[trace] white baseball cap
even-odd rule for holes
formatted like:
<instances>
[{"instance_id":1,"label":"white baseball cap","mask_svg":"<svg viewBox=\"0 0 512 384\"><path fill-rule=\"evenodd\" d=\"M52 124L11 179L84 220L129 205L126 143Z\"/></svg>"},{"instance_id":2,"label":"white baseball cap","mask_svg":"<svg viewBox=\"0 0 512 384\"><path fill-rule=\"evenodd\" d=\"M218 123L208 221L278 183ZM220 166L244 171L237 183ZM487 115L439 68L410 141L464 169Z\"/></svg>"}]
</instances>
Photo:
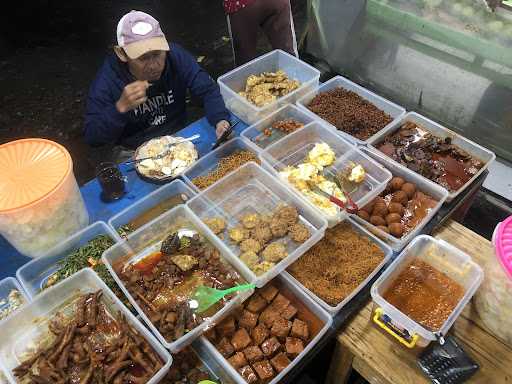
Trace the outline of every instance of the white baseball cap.
<instances>
[{"instance_id":1,"label":"white baseball cap","mask_svg":"<svg viewBox=\"0 0 512 384\"><path fill-rule=\"evenodd\" d=\"M124 49L127 55L131 59L136 59L148 52L158 50L169 51L169 45L165 36L161 29L158 21L149 14L139 11L133 10L122 17L119 22L117 28L117 38L118 46Z\"/></svg>"}]
</instances>

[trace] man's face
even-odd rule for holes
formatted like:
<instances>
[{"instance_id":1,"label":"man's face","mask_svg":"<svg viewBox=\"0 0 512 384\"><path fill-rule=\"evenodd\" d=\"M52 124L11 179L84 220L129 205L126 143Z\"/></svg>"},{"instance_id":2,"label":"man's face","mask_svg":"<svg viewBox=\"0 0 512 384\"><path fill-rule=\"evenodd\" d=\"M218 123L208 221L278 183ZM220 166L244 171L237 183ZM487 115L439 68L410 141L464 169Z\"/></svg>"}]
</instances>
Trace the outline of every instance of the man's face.
<instances>
[{"instance_id":1,"label":"man's face","mask_svg":"<svg viewBox=\"0 0 512 384\"><path fill-rule=\"evenodd\" d=\"M130 71L134 77L138 80L156 81L159 80L164 69L165 65L166 51L151 51L135 59L129 59L128 64Z\"/></svg>"}]
</instances>

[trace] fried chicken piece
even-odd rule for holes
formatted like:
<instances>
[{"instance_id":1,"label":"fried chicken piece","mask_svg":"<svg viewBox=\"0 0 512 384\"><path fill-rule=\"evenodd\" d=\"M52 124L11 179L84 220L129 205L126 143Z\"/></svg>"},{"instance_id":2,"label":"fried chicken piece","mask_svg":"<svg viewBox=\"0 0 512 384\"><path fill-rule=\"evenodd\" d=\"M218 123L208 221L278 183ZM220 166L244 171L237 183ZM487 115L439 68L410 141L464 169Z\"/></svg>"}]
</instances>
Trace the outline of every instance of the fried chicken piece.
<instances>
[{"instance_id":1,"label":"fried chicken piece","mask_svg":"<svg viewBox=\"0 0 512 384\"><path fill-rule=\"evenodd\" d=\"M286 235L288 231L288 224L284 221L277 217L274 217L271 222L270 227L272 234L275 238L280 238L286 236Z\"/></svg>"},{"instance_id":2,"label":"fried chicken piece","mask_svg":"<svg viewBox=\"0 0 512 384\"><path fill-rule=\"evenodd\" d=\"M290 237L292 240L298 243L302 243L306 241L310 236L310 232L308 228L304 225L300 223L298 223L291 226L289 231Z\"/></svg>"},{"instance_id":3,"label":"fried chicken piece","mask_svg":"<svg viewBox=\"0 0 512 384\"><path fill-rule=\"evenodd\" d=\"M288 254L285 247L282 243L278 242L274 242L267 246L262 253L262 256L265 261L276 263L282 260L288 256Z\"/></svg>"},{"instance_id":4,"label":"fried chicken piece","mask_svg":"<svg viewBox=\"0 0 512 384\"><path fill-rule=\"evenodd\" d=\"M263 262L256 264L252 269L251 267L252 270L257 276L262 275L268 271L275 266L275 263L266 261L263 261Z\"/></svg>"},{"instance_id":5,"label":"fried chicken piece","mask_svg":"<svg viewBox=\"0 0 512 384\"><path fill-rule=\"evenodd\" d=\"M273 236L270 226L265 224L260 224L254 228L251 233L252 237L263 245L272 240Z\"/></svg>"},{"instance_id":6,"label":"fried chicken piece","mask_svg":"<svg viewBox=\"0 0 512 384\"><path fill-rule=\"evenodd\" d=\"M242 241L240 245L240 250L243 252L247 252L251 251L255 253L257 253L262 249L262 245L256 240L249 238L249 239Z\"/></svg>"},{"instance_id":7,"label":"fried chicken piece","mask_svg":"<svg viewBox=\"0 0 512 384\"><path fill-rule=\"evenodd\" d=\"M219 217L214 217L216 218L211 218L204 220L204 222L216 235L224 231L226 227L226 223L225 220Z\"/></svg>"},{"instance_id":8,"label":"fried chicken piece","mask_svg":"<svg viewBox=\"0 0 512 384\"><path fill-rule=\"evenodd\" d=\"M242 223L245 228L248 229L252 229L256 227L260 222L261 219L259 214L255 213L251 214L249 214L245 215L242 219Z\"/></svg>"},{"instance_id":9,"label":"fried chicken piece","mask_svg":"<svg viewBox=\"0 0 512 384\"><path fill-rule=\"evenodd\" d=\"M235 227L229 230L229 235L232 240L236 243L239 243L248 238L249 238L249 231L246 229L242 227Z\"/></svg>"},{"instance_id":10,"label":"fried chicken piece","mask_svg":"<svg viewBox=\"0 0 512 384\"><path fill-rule=\"evenodd\" d=\"M274 216L285 222L288 226L290 226L296 223L298 219L298 212L296 208L292 206L288 205L282 205L275 211Z\"/></svg>"},{"instance_id":11,"label":"fried chicken piece","mask_svg":"<svg viewBox=\"0 0 512 384\"><path fill-rule=\"evenodd\" d=\"M259 259L256 253L252 252L251 250L240 255L240 260L245 264L251 269L257 264L259 263Z\"/></svg>"}]
</instances>

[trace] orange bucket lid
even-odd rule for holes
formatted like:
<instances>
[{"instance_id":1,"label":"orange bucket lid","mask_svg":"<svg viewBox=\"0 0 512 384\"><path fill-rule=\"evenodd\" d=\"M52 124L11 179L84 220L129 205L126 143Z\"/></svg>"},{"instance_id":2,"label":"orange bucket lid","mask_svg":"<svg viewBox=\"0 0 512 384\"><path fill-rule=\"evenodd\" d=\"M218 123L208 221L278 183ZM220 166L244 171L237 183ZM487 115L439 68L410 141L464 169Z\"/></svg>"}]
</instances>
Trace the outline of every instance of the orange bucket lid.
<instances>
[{"instance_id":1,"label":"orange bucket lid","mask_svg":"<svg viewBox=\"0 0 512 384\"><path fill-rule=\"evenodd\" d=\"M61 145L49 140L36 138L30 138L9 142L0 146L0 213L4 213L31 205L40 201L57 189L63 184L72 169L72 160L68 151Z\"/></svg>"}]
</instances>

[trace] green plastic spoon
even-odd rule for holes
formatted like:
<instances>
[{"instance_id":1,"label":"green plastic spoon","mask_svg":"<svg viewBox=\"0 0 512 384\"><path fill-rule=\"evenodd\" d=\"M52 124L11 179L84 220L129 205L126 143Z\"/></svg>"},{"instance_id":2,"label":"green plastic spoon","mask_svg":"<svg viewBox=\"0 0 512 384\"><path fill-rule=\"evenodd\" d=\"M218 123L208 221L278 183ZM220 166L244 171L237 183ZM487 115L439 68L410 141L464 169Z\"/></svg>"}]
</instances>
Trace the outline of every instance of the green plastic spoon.
<instances>
[{"instance_id":1,"label":"green plastic spoon","mask_svg":"<svg viewBox=\"0 0 512 384\"><path fill-rule=\"evenodd\" d=\"M201 381L197 384L217 384L217 383L210 380L204 380L202 381Z\"/></svg>"},{"instance_id":2,"label":"green plastic spoon","mask_svg":"<svg viewBox=\"0 0 512 384\"><path fill-rule=\"evenodd\" d=\"M199 286L194 293L193 297L197 302L198 306L196 312L200 313L205 311L213 305L219 301L225 296L231 293L249 290L255 288L255 284L246 284L242 285L238 285L229 289L221 290L204 286Z\"/></svg>"}]
</instances>

